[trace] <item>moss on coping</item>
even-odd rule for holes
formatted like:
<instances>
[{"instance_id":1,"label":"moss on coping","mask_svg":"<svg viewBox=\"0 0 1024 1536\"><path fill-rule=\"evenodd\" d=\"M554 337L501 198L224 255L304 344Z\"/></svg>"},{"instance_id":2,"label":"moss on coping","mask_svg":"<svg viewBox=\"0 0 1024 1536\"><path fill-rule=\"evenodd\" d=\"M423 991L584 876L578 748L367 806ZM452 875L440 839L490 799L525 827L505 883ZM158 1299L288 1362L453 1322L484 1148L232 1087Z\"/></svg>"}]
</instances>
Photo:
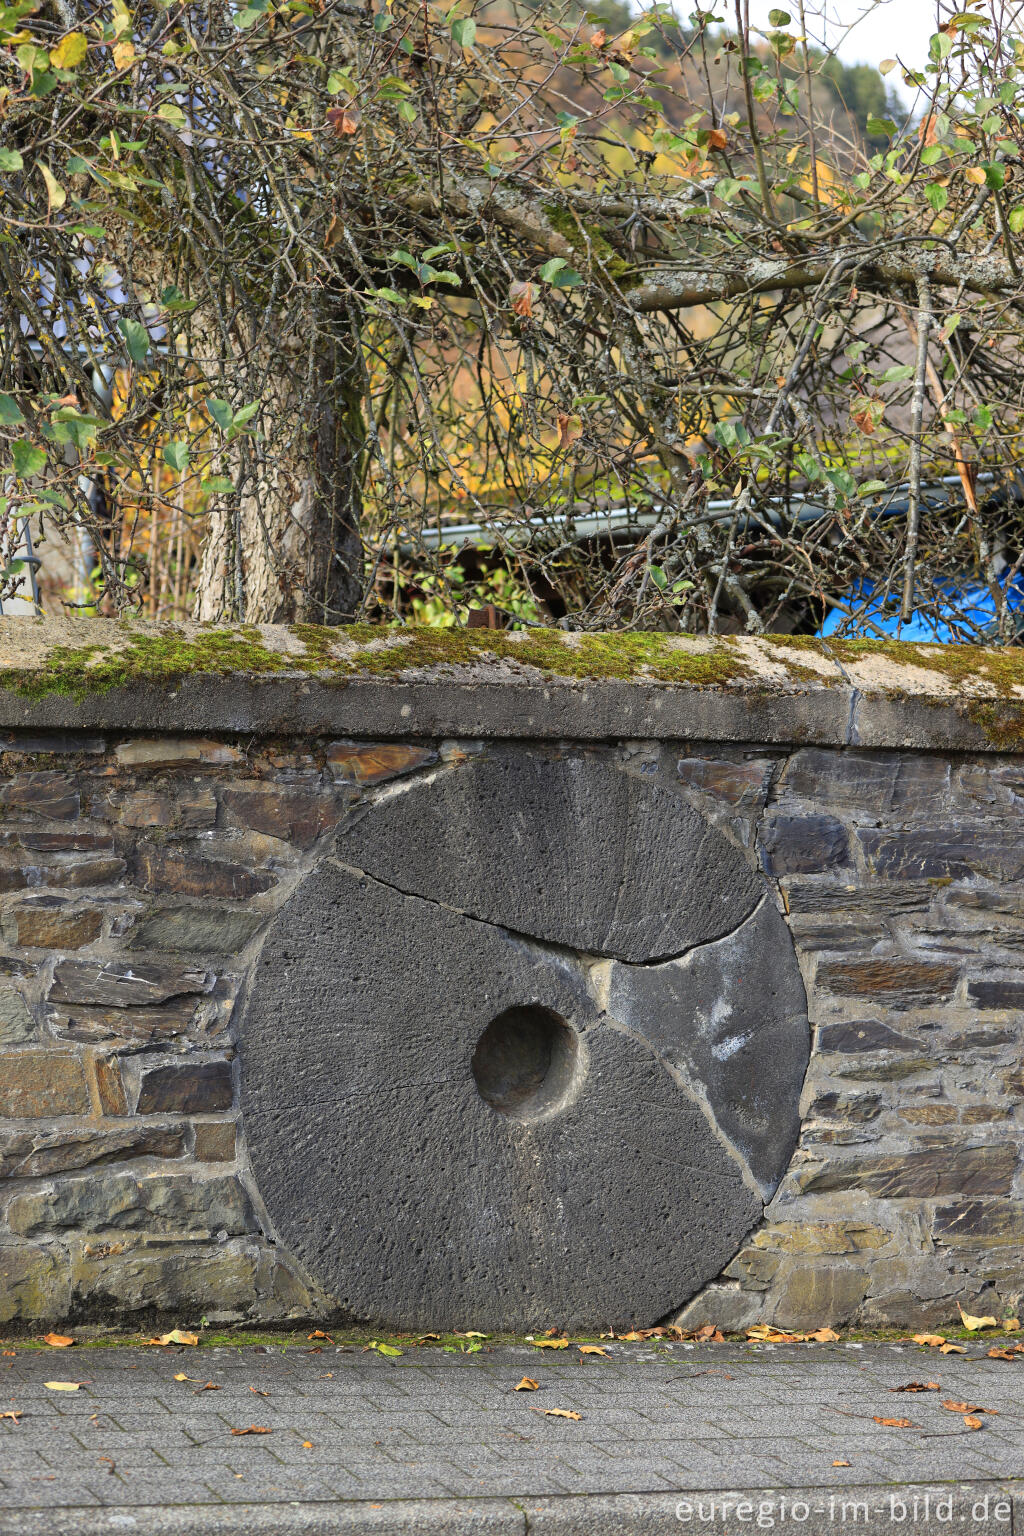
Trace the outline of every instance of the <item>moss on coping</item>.
<instances>
[{"instance_id":1,"label":"moss on coping","mask_svg":"<svg viewBox=\"0 0 1024 1536\"><path fill-rule=\"evenodd\" d=\"M538 630L514 635L491 631L420 628L390 630L364 624L337 628L295 624L289 631L301 648L285 651L269 648L256 626L219 627L188 634L175 625L150 633L125 623L123 644L54 645L40 665L0 670L0 687L32 699L59 694L78 699L139 683L171 687L189 675L268 675L303 672L340 685L357 676L396 676L413 669L469 665L491 658L531 667L551 675L580 679L627 679L641 677L699 687L719 686L752 671L745 658L723 641L712 650L695 653L673 646L671 636L660 634L568 635L560 631ZM353 648L338 652L339 643Z\"/></svg>"}]
</instances>

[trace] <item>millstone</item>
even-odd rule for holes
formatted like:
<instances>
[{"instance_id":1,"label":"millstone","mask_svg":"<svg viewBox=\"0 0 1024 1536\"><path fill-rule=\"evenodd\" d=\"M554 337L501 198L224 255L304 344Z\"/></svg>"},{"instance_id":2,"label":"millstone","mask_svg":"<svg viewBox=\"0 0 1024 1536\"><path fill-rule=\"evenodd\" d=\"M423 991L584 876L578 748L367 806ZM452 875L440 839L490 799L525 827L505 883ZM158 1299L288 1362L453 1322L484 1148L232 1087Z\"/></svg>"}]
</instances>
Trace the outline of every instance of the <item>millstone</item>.
<instances>
[{"instance_id":1,"label":"millstone","mask_svg":"<svg viewBox=\"0 0 1024 1536\"><path fill-rule=\"evenodd\" d=\"M775 1189L795 1144L808 1041L805 999L789 935L756 869L676 792L592 753L557 759L524 748L499 750L386 793L340 833L335 850L296 891L269 929L240 1027L243 1121L258 1187L279 1237L351 1316L404 1329L527 1329L652 1323L683 1303L728 1263Z\"/></svg>"}]
</instances>

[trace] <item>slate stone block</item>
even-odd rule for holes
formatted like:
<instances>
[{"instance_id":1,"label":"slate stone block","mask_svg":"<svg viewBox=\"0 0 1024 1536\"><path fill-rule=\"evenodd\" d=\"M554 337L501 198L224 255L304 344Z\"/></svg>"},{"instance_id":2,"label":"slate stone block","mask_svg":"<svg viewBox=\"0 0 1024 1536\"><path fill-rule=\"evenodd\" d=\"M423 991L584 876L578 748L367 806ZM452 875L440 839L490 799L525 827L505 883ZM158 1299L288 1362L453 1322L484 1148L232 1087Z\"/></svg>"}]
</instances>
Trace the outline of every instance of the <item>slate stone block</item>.
<instances>
[{"instance_id":1,"label":"slate stone block","mask_svg":"<svg viewBox=\"0 0 1024 1536\"><path fill-rule=\"evenodd\" d=\"M989 977L968 981L967 992L969 1001L980 1009L997 1009L1024 1010L1024 980L1012 977Z\"/></svg>"},{"instance_id":2,"label":"slate stone block","mask_svg":"<svg viewBox=\"0 0 1024 1536\"><path fill-rule=\"evenodd\" d=\"M822 962L817 969L816 984L820 989L842 997L867 997L897 1010L948 1002L958 983L960 967L950 962L910 959L891 957Z\"/></svg>"},{"instance_id":3,"label":"slate stone block","mask_svg":"<svg viewBox=\"0 0 1024 1536\"><path fill-rule=\"evenodd\" d=\"M880 1051L912 1052L920 1050L920 1042L877 1020L860 1020L831 1024L820 1027L817 1032L817 1047L820 1052L837 1052L847 1054L858 1054Z\"/></svg>"},{"instance_id":4,"label":"slate stone block","mask_svg":"<svg viewBox=\"0 0 1024 1536\"><path fill-rule=\"evenodd\" d=\"M21 992L9 987L0 987L0 1045L21 1043L33 1037L36 1032L35 1024L27 1003Z\"/></svg>"},{"instance_id":5,"label":"slate stone block","mask_svg":"<svg viewBox=\"0 0 1024 1536\"><path fill-rule=\"evenodd\" d=\"M307 849L338 823L343 807L341 800L317 790L291 786L259 783L247 785L234 783L220 789L219 796L228 826L242 827L283 840L298 848Z\"/></svg>"},{"instance_id":6,"label":"slate stone block","mask_svg":"<svg viewBox=\"0 0 1024 1536\"><path fill-rule=\"evenodd\" d=\"M0 1177L43 1178L81 1168L142 1157L177 1158L185 1155L186 1145L184 1126L162 1127L141 1126L112 1130L76 1126L64 1129L0 1130Z\"/></svg>"},{"instance_id":7,"label":"slate stone block","mask_svg":"<svg viewBox=\"0 0 1024 1536\"><path fill-rule=\"evenodd\" d=\"M331 743L327 750L327 765L335 781L371 786L414 771L437 760L438 754L433 748L396 743L362 744L347 742Z\"/></svg>"},{"instance_id":8,"label":"slate stone block","mask_svg":"<svg viewBox=\"0 0 1024 1536\"><path fill-rule=\"evenodd\" d=\"M197 1181L186 1175L155 1175L142 1177L102 1167L85 1175L58 1180L53 1189L15 1194L8 1206L7 1219L11 1231L20 1235L66 1232L142 1231L151 1233L210 1236L224 1230L229 1236L251 1232L256 1224L248 1197L236 1177L224 1175Z\"/></svg>"},{"instance_id":9,"label":"slate stone block","mask_svg":"<svg viewBox=\"0 0 1024 1536\"><path fill-rule=\"evenodd\" d=\"M95 941L102 934L103 918L100 909L70 905L59 897L36 899L14 909L5 919L5 927L13 930L15 942L22 947L64 950L81 948Z\"/></svg>"},{"instance_id":10,"label":"slate stone block","mask_svg":"<svg viewBox=\"0 0 1024 1536\"><path fill-rule=\"evenodd\" d=\"M131 929L125 942L131 950L218 954L234 954L245 947L264 919L262 914L243 910L196 905L158 908L141 918Z\"/></svg>"},{"instance_id":11,"label":"slate stone block","mask_svg":"<svg viewBox=\"0 0 1024 1536\"><path fill-rule=\"evenodd\" d=\"M880 1198L894 1199L927 1198L955 1195L1007 1194L1010 1190L1018 1160L1018 1148L1006 1143L982 1146L950 1146L900 1154L882 1153L851 1157L799 1173L797 1181L804 1194L853 1189Z\"/></svg>"},{"instance_id":12,"label":"slate stone block","mask_svg":"<svg viewBox=\"0 0 1024 1536\"><path fill-rule=\"evenodd\" d=\"M247 899L272 889L278 878L268 870L256 869L227 860L206 859L184 852L177 852L157 847L143 847L138 854L138 877L146 890L166 891L185 896L212 896L220 898Z\"/></svg>"},{"instance_id":13,"label":"slate stone block","mask_svg":"<svg viewBox=\"0 0 1024 1536\"><path fill-rule=\"evenodd\" d=\"M195 967L124 961L83 961L63 961L56 966L53 981L47 995L51 1004L87 1004L125 1008L148 1004L159 1004L178 997L209 992L214 982L213 974L199 967Z\"/></svg>"},{"instance_id":14,"label":"slate stone block","mask_svg":"<svg viewBox=\"0 0 1024 1536\"><path fill-rule=\"evenodd\" d=\"M848 833L844 825L835 818L827 815L801 816L777 815L766 819L761 836L766 870L771 875L818 873L846 865L849 861Z\"/></svg>"},{"instance_id":15,"label":"slate stone block","mask_svg":"<svg viewBox=\"0 0 1024 1536\"><path fill-rule=\"evenodd\" d=\"M944 1246L974 1248L1024 1244L1024 1212L1019 1205L1003 1200L972 1200L939 1207L935 1211L932 1226L933 1239Z\"/></svg>"},{"instance_id":16,"label":"slate stone block","mask_svg":"<svg viewBox=\"0 0 1024 1536\"><path fill-rule=\"evenodd\" d=\"M231 1109L233 1100L231 1064L226 1061L195 1062L184 1060L152 1066L142 1065L136 1110L137 1114L180 1113L216 1113Z\"/></svg>"},{"instance_id":17,"label":"slate stone block","mask_svg":"<svg viewBox=\"0 0 1024 1536\"><path fill-rule=\"evenodd\" d=\"M80 801L77 783L73 776L59 772L41 771L15 775L0 789L0 808L8 814L27 813L51 820L73 819L79 815Z\"/></svg>"}]
</instances>

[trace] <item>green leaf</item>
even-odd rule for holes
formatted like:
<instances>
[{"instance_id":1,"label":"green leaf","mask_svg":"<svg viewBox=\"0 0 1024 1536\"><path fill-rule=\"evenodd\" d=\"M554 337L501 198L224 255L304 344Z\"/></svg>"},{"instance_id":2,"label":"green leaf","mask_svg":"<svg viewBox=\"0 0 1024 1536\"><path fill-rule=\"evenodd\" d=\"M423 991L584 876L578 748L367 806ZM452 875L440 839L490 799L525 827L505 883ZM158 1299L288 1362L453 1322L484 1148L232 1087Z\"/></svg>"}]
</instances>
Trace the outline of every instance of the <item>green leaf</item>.
<instances>
[{"instance_id":1,"label":"green leaf","mask_svg":"<svg viewBox=\"0 0 1024 1536\"><path fill-rule=\"evenodd\" d=\"M943 147L939 144L933 144L928 146L922 151L921 158L922 165L930 167L938 162L942 157L944 153Z\"/></svg>"},{"instance_id":2,"label":"green leaf","mask_svg":"<svg viewBox=\"0 0 1024 1536\"><path fill-rule=\"evenodd\" d=\"M180 440L172 440L164 446L162 455L165 463L180 474L187 468L189 461L189 448L187 442Z\"/></svg>"},{"instance_id":3,"label":"green leaf","mask_svg":"<svg viewBox=\"0 0 1024 1536\"><path fill-rule=\"evenodd\" d=\"M991 410L988 406L980 406L974 413L973 420L976 427L983 431L988 430L993 425L993 414Z\"/></svg>"},{"instance_id":4,"label":"green leaf","mask_svg":"<svg viewBox=\"0 0 1024 1536\"><path fill-rule=\"evenodd\" d=\"M380 1343L376 1345L377 1352L383 1355L391 1357L398 1357L404 1354L402 1350L385 1343Z\"/></svg>"},{"instance_id":5,"label":"green leaf","mask_svg":"<svg viewBox=\"0 0 1024 1536\"><path fill-rule=\"evenodd\" d=\"M1002 189L1006 179L1006 168L1003 163L998 162L988 164L985 168L985 176L987 187L996 190Z\"/></svg>"},{"instance_id":6,"label":"green leaf","mask_svg":"<svg viewBox=\"0 0 1024 1536\"><path fill-rule=\"evenodd\" d=\"M24 424L25 419L15 399L6 393L0 392L0 424L7 426Z\"/></svg>"},{"instance_id":7,"label":"green leaf","mask_svg":"<svg viewBox=\"0 0 1024 1536\"><path fill-rule=\"evenodd\" d=\"M234 415L233 426L237 428L244 425L250 421L260 408L260 402L256 401L240 408Z\"/></svg>"},{"instance_id":8,"label":"green leaf","mask_svg":"<svg viewBox=\"0 0 1024 1536\"><path fill-rule=\"evenodd\" d=\"M1010 210L1007 219L1008 225L1012 233L1017 234L1024 230L1024 206L1018 206Z\"/></svg>"},{"instance_id":9,"label":"green leaf","mask_svg":"<svg viewBox=\"0 0 1024 1536\"><path fill-rule=\"evenodd\" d=\"M629 80L629 70L615 61L609 60L608 67L614 78L621 84Z\"/></svg>"},{"instance_id":10,"label":"green leaf","mask_svg":"<svg viewBox=\"0 0 1024 1536\"><path fill-rule=\"evenodd\" d=\"M476 21L471 17L453 19L451 26L451 32L453 40L457 46L468 49L473 46L476 35Z\"/></svg>"},{"instance_id":11,"label":"green leaf","mask_svg":"<svg viewBox=\"0 0 1024 1536\"><path fill-rule=\"evenodd\" d=\"M881 119L869 114L866 124L866 131L869 136L882 136L891 138L897 133L896 124L889 119Z\"/></svg>"},{"instance_id":12,"label":"green leaf","mask_svg":"<svg viewBox=\"0 0 1024 1536\"><path fill-rule=\"evenodd\" d=\"M21 155L17 151L8 149L0 149L0 171L14 172L22 169L24 163Z\"/></svg>"},{"instance_id":13,"label":"green leaf","mask_svg":"<svg viewBox=\"0 0 1024 1536\"><path fill-rule=\"evenodd\" d=\"M129 356L133 363L140 364L144 362L150 350L150 342L147 328L140 322L124 316L118 322L118 327L125 340Z\"/></svg>"},{"instance_id":14,"label":"green leaf","mask_svg":"<svg viewBox=\"0 0 1024 1536\"><path fill-rule=\"evenodd\" d=\"M872 495L885 490L886 488L885 482L876 479L864 482L859 488L858 494L862 496Z\"/></svg>"},{"instance_id":15,"label":"green leaf","mask_svg":"<svg viewBox=\"0 0 1024 1536\"><path fill-rule=\"evenodd\" d=\"M910 365L896 365L887 369L877 377L880 383L890 383L902 381L911 378L915 369Z\"/></svg>"},{"instance_id":16,"label":"green leaf","mask_svg":"<svg viewBox=\"0 0 1024 1536\"><path fill-rule=\"evenodd\" d=\"M46 466L47 458L45 450L37 447L26 439L15 441L11 446L15 472L22 479L41 473Z\"/></svg>"},{"instance_id":17,"label":"green leaf","mask_svg":"<svg viewBox=\"0 0 1024 1536\"><path fill-rule=\"evenodd\" d=\"M925 190L926 198L933 209L937 212L942 212L948 204L948 194L946 188L936 183L928 186Z\"/></svg>"},{"instance_id":18,"label":"green leaf","mask_svg":"<svg viewBox=\"0 0 1024 1536\"><path fill-rule=\"evenodd\" d=\"M214 397L207 400L207 406L212 417L222 432L226 432L230 429L233 419L233 412L228 402Z\"/></svg>"},{"instance_id":19,"label":"green leaf","mask_svg":"<svg viewBox=\"0 0 1024 1536\"><path fill-rule=\"evenodd\" d=\"M224 476L214 476L201 481L201 492L208 494L232 494L235 488L231 479Z\"/></svg>"},{"instance_id":20,"label":"green leaf","mask_svg":"<svg viewBox=\"0 0 1024 1536\"><path fill-rule=\"evenodd\" d=\"M789 25L792 19L789 13L780 9L773 9L769 11L768 21L770 26L775 27L784 27Z\"/></svg>"}]
</instances>

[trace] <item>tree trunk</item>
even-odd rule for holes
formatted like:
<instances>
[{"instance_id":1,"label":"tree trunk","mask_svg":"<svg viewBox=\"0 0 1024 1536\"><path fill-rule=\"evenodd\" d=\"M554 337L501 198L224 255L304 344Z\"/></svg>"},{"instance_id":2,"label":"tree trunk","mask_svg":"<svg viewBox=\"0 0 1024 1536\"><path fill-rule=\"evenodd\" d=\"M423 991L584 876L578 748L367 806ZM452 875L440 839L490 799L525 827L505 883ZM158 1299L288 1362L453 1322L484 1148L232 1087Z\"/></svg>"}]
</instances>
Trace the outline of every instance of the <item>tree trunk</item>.
<instances>
[{"instance_id":1,"label":"tree trunk","mask_svg":"<svg viewBox=\"0 0 1024 1536\"><path fill-rule=\"evenodd\" d=\"M273 451L258 464L253 443L238 439L235 472L244 487L236 505L226 500L213 508L201 564L195 613L199 620L233 619L244 622L297 622L335 625L353 619L361 602L363 578L360 459L363 443L361 399L352 355L339 342L326 339L317 359L306 422L296 427L288 449ZM276 422L293 423L298 412L292 390L284 385L263 400L262 417L271 433Z\"/></svg>"}]
</instances>

